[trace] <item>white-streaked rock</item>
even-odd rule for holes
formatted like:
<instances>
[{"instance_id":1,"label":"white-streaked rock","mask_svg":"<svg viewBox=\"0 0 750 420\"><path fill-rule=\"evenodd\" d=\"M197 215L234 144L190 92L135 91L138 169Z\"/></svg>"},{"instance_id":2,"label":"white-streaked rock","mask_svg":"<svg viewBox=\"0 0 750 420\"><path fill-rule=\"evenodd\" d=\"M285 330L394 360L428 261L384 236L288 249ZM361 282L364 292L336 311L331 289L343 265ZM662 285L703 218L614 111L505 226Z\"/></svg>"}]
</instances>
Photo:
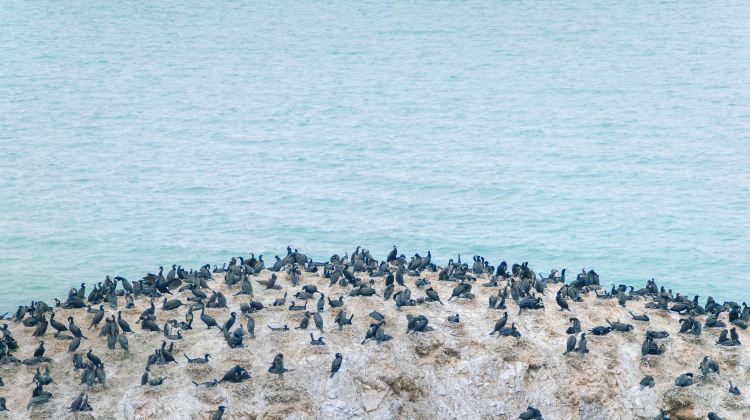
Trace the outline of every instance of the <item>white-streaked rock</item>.
<instances>
[{"instance_id":1,"label":"white-streaked rock","mask_svg":"<svg viewBox=\"0 0 750 420\"><path fill-rule=\"evenodd\" d=\"M661 408L683 418L704 418L710 410L726 418L750 418L746 395L734 396L728 393L728 379L750 394L748 331L738 330L744 346L729 348L714 345L719 329L705 329L701 338L678 334L677 314L644 309L645 299L628 302L627 308L620 308L615 300L597 299L590 293L582 303L570 302L571 312L560 312L553 295L559 285L550 285L544 295L545 311L519 311L513 300L507 298L508 326L513 321L523 336L519 338L488 336L503 311L487 309L488 296L498 289L480 287L485 279L478 280L473 286L474 300L457 299L447 302L455 282L438 282L435 273L424 273L445 304L431 303L396 310L393 300L383 301L382 297L348 297L349 287L328 287L329 280L304 272L298 288L291 288L286 274L279 274L279 283L293 295L305 284L314 284L332 300L344 294L346 315L354 313L353 323L340 331L333 321L338 310L327 306L323 314L326 346L310 346L308 334L321 335L312 322L308 330L295 330L303 313L269 305L285 290L265 290L252 279L257 299L267 308L254 314L256 339L245 338L245 348L230 349L216 329L207 330L196 312L193 330L183 331L184 340L175 342L174 354L179 364L152 367L152 375L166 377L162 387L139 386L147 356L162 344L162 334L142 331L135 321L148 302L143 298L136 301L138 308L126 310L122 298L119 306L135 333L128 336L132 353L110 352L96 330L89 331L78 353L85 353L90 346L105 363L108 387L94 386L88 392L94 418L206 418L219 404L227 407L225 418L482 418L515 419L529 404L539 409L546 419L589 418L626 419L654 417ZM26 411L35 366L0 365L0 374L7 385L0 390L11 412L0 413L0 419L38 417L69 418L68 405L83 388L66 351L68 342L54 339L49 331L44 338L55 384L45 387L56 397L44 406ZM588 333L590 354L563 354L570 315L580 318L583 331L615 319L635 325L635 331L598 337ZM209 286L224 293L231 308L206 310L221 324L250 296L232 296L240 287L227 288L218 274ZM369 325L368 313L375 309L386 316L386 332L394 337L390 342L360 344ZM202 382L217 378L237 363L249 371L252 378L242 384L224 383L209 389L196 389L190 381ZM640 350L646 329L670 331L664 355L641 357ZM19 323L7 322L20 347L16 354L21 359L29 357L39 341ZM428 316L433 332L406 334L406 314ZM698 365L705 354L718 360L722 373L701 380ZM266 372L276 352L285 354L285 366L292 370L280 378ZM74 316L78 325L86 329L92 316L83 310L59 310L57 319ZM675 389L674 378L684 372L696 373L696 385ZM157 309L158 325L171 318L184 319L186 307L168 312ZM183 353L195 358L209 352L213 357L208 365L187 365ZM345 356L341 369L332 379L328 376L335 352ZM638 384L647 373L655 377L656 387L641 390ZM627 311L649 314L651 323L632 321ZM415 298L425 296L410 276L404 277ZM266 326L290 325L290 332L271 332ZM460 324L447 322L447 315L460 314ZM375 279L378 292L382 292L384 279ZM271 272L265 271L257 279L269 278ZM247 323L239 315L236 326ZM307 306L314 310L317 296ZM185 301L188 294L175 295ZM114 313L106 305L107 317Z\"/></svg>"}]
</instances>

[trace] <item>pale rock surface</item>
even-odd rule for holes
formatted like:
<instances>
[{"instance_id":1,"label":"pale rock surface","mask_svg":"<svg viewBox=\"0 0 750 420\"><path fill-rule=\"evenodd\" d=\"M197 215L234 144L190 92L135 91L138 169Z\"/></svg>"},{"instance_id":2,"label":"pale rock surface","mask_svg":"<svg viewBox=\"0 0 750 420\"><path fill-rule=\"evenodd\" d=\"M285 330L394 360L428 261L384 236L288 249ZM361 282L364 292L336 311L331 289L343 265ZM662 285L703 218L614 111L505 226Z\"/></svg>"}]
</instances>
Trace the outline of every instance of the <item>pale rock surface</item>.
<instances>
[{"instance_id":1,"label":"pale rock surface","mask_svg":"<svg viewBox=\"0 0 750 420\"><path fill-rule=\"evenodd\" d=\"M73 414L67 408L83 387L72 367L72 355L67 352L68 341L53 339L51 327L44 338L55 383L44 388L55 394L51 403L26 411L35 367L20 365L1 365L0 374L6 384L0 391L11 411L0 413L0 418L114 419L205 419L219 405L227 405L226 419L253 418L410 418L515 419L529 404L539 409L546 419L630 419L653 418L663 408L675 418L705 418L710 410L727 419L750 418L746 396L750 391L747 331L738 330L743 346L726 348L715 345L719 329L705 329L701 337L678 335L678 314L643 309L645 299L628 302L628 308L619 307L616 300L600 300L591 293L580 303L570 302L571 312L560 312L553 296L559 285L549 285L544 296L545 310L526 311L519 315L517 305L508 298L509 325L514 322L522 334L520 338L488 336L504 311L487 309L488 297L498 289L482 287L483 277L474 284L475 300L449 299L454 283L438 281L435 273L424 273L445 304L429 303L397 310L392 299L384 303L382 297L348 297L349 287L328 287L328 280L316 274L304 273L300 285L313 284L333 299L344 293L346 314L355 313L353 323L340 330L332 320L338 309L326 306L324 313L326 346L310 346L310 331L319 336L312 320L307 330L294 330L304 314L269 305L285 290L266 290L254 280L269 278L271 273L264 271L252 281L256 296L267 308L254 314L257 339L245 338L245 348L230 349L216 329L207 330L195 312L194 330L183 332L184 339L174 343L178 365L152 366L152 376L166 376L162 387L139 386L147 356L162 344L163 334L143 331L135 322L148 301L143 298L136 301L138 308L125 310L122 298L118 305L136 333L128 335L131 354L107 350L105 339L97 337L98 328L85 332L88 337L77 351L84 354L90 346L106 365L107 386L96 385L88 391L93 412ZM588 333L590 354L564 354L569 316L580 318L584 332L611 319L635 324L635 331L598 337ZM250 296L233 296L240 286L226 287L222 274L215 274L210 286L225 293L231 308L206 310L221 324ZM665 355L641 357L640 350L646 329L669 331ZM395 338L381 345L371 340L361 345L373 309L386 315L386 332ZM253 378L243 383L222 383L211 389L198 389L191 383L219 378L236 363L248 370ZM30 357L38 341L21 323L7 322L20 347L15 354L19 359ZM406 314L426 314L434 331L406 334ZM718 360L722 373L701 380L698 365L705 354ZM56 310L59 321L73 315L78 325L87 329L92 316L83 310ZM281 378L266 372L276 352L284 353L286 368L293 369ZM185 319L186 306L170 312L159 310L160 302L156 302L159 326L167 319ZM684 372L695 372L698 383L686 388L675 388L674 379ZM345 355L341 370L331 379L328 372L336 351ZM183 353L195 358L209 352L213 357L208 365L187 365ZM648 373L657 380L654 389L640 389L639 382ZM650 315L650 323L632 321L627 309ZM286 274L279 273L279 282L291 296L300 288L291 288ZM425 296L414 284L415 278L405 277L414 298ZM730 378L744 393L738 397L727 392ZM291 331L273 333L266 326L290 325ZM448 315L459 313L460 324L447 322ZM379 294L383 291L383 278L374 280ZM307 304L314 311L317 297ZM240 315L236 326L247 321Z\"/></svg>"}]
</instances>

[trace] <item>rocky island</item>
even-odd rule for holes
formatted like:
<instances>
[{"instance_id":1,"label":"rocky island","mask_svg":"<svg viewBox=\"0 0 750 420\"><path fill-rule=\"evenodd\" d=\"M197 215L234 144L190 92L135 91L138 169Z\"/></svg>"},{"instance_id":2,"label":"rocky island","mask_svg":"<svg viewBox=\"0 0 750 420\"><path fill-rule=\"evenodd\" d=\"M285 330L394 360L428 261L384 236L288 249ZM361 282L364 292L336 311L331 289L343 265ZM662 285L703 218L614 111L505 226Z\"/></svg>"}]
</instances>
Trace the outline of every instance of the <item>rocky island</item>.
<instances>
[{"instance_id":1,"label":"rocky island","mask_svg":"<svg viewBox=\"0 0 750 420\"><path fill-rule=\"evenodd\" d=\"M746 397L750 361L744 348L750 311L744 303L697 301L648 281L643 289L621 286L603 287L593 269L566 278L565 272L540 275L525 263L494 266L478 255L468 264L459 258L440 265L427 256L400 256L395 249L382 261L362 249L318 263L294 249L268 266L260 255L233 259L223 267L161 270L135 281L113 276L94 286L79 286L54 303L33 302L4 317L0 354L2 418L238 418L458 418L533 419L750 418Z\"/></svg>"}]
</instances>

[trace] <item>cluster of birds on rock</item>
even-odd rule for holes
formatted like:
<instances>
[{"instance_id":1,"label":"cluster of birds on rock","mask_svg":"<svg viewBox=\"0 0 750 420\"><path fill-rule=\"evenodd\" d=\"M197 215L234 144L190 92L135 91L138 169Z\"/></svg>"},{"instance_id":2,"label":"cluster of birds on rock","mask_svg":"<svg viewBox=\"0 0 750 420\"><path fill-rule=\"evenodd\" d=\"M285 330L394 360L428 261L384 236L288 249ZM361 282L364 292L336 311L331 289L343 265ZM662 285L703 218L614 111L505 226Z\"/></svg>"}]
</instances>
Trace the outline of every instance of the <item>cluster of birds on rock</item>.
<instances>
[{"instance_id":1,"label":"cluster of birds on rock","mask_svg":"<svg viewBox=\"0 0 750 420\"><path fill-rule=\"evenodd\" d=\"M679 334L699 336L705 328L722 329L716 345L728 347L741 346L736 328L747 329L750 318L750 308L744 303L726 302L719 304L709 297L705 304L657 286L653 278L641 289L614 284L609 292L601 287L598 274L593 270L584 270L569 282L565 271L552 270L547 276L536 273L526 262L509 265L504 261L494 267L481 256L474 256L472 264L452 259L444 266L436 266L429 251L424 257L417 254L408 259L394 246L384 261L378 261L360 246L350 255L333 255L327 262L317 262L289 246L283 259L276 255L273 265L266 267L263 256L235 257L221 267L205 265L194 271L175 265L165 274L163 267L132 283L124 277L107 277L87 292L86 284L70 289L64 301L56 299L52 307L41 301L19 306L13 315L0 318L28 327L39 340L31 358L17 359L19 347L6 323L1 327L0 364L21 364L36 367L31 396L26 409L49 402L54 395L43 387L54 383L49 367L53 360L45 355L45 339L67 340L73 370L80 373L81 392L70 404L70 411L92 411L87 390L96 385L107 386L105 365L90 346L84 354L77 352L83 342L96 336L105 341L109 350L129 351L128 334L134 333L131 322L142 330L163 335L162 345L147 357L140 385L154 387L162 385L166 378L152 375L151 366L178 363L173 344L197 328L216 329L230 348L242 347L257 335L254 315L270 305L256 299L260 294L256 290L283 290L278 274L285 274L293 289L299 288L291 297L289 290L269 304L302 313L303 317L296 329L306 330L314 325L319 337L310 332L310 345L326 345L323 313L327 305L334 314L333 319L339 330L352 325L354 314L347 314L344 295L332 299L315 285L303 283L305 273L317 273L334 285L349 288L348 297L373 297L392 302L396 309L432 303L442 305L457 299L475 299L474 287L498 288L488 300L488 309L505 310L507 299L512 299L519 309L518 313L546 309L542 297L548 284L561 283L554 299L560 311L570 311L570 305L583 301L583 295L594 292L600 299L615 299L623 308L632 299L648 299L647 308L681 314ZM584 333L579 319L571 317L564 354L588 355L587 333L599 336L634 330L633 324L607 320L607 325L593 326ZM239 306L240 314L233 311L223 323L206 313L207 308L228 308L226 295L210 285L220 279L238 295L247 295L250 299ZM393 338L386 330L386 316L373 310L362 344L387 342ZM662 354L669 331L647 330L641 349L643 357ZM205 382L192 382L196 387L211 388L222 382L240 383L251 379L250 372L236 364L221 377ZM489 333L498 337L521 337L520 332L506 310ZM456 283L446 302L421 274L426 271L437 273L438 281ZM407 334L424 333L432 330L428 316L407 314ZM73 316L67 317L67 324L55 319L58 308L84 311L92 315L89 325L78 326ZM281 376L293 370L286 367L283 353L277 353L270 362L268 374ZM136 320L126 321L119 306L134 308L139 298L149 303ZM698 367L703 376L720 373L718 363L706 355ZM184 319L172 318L159 325L155 312L175 313L185 307ZM684 387L695 384L694 373L686 372L675 379L675 386ZM341 368L345 357L338 351L331 362L329 373L331 379ZM540 410L530 406L518 418L526 420L543 419ZM195 357L183 354L187 364L209 364L211 354ZM413 277L416 288L424 291L423 296L413 296L405 276ZM649 316L631 312L633 322L649 323ZM228 407L220 406L210 416L215 420L220 419ZM641 381L641 387L654 387L654 377L648 376ZM285 325L265 325L271 331L285 331L291 328ZM273 272L266 281L255 278L265 270ZM729 392L739 396L740 390L729 381ZM0 411L8 410L5 398L0 397ZM450 322L461 323L456 313L448 318ZM667 413L661 412L656 419L668 419ZM196 312L201 325L193 323ZM480 276L488 281L477 285ZM709 413L709 418L718 419L716 413ZM706 316L705 323L698 320L698 316Z\"/></svg>"}]
</instances>

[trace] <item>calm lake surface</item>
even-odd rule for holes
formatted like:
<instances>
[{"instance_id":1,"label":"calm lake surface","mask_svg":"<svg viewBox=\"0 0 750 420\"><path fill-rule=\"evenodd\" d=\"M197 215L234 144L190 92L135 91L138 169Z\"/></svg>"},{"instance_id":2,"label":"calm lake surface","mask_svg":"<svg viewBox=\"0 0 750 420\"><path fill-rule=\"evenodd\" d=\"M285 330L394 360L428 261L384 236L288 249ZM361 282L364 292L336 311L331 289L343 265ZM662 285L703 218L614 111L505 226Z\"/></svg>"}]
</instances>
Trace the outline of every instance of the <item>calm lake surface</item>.
<instances>
[{"instance_id":1,"label":"calm lake surface","mask_svg":"<svg viewBox=\"0 0 750 420\"><path fill-rule=\"evenodd\" d=\"M9 0L0 9L0 309L11 310L20 303L64 295L71 285L101 281L107 273L134 279L175 262L193 268L255 251L269 262L289 244L320 260L362 244L382 259L395 243L406 255L429 250L440 265L460 252L465 260L478 253L493 261L527 262L539 272L566 267L574 274L584 267L597 269L604 283L643 285L648 278L684 293L741 301L750 296L750 61L750 2L519 2L252 2L61 2Z\"/></svg>"}]
</instances>

